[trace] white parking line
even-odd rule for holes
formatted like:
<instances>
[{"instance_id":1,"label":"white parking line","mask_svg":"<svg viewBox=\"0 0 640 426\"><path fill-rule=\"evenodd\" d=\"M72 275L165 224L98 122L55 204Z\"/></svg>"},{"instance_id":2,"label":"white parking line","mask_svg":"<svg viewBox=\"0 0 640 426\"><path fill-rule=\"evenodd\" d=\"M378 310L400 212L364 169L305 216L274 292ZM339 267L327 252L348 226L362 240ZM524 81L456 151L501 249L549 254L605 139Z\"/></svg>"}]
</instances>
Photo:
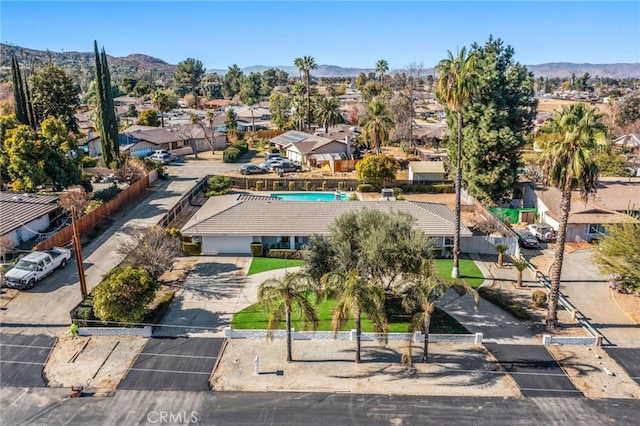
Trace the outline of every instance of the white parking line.
<instances>
[{"instance_id":1,"label":"white parking line","mask_svg":"<svg viewBox=\"0 0 640 426\"><path fill-rule=\"evenodd\" d=\"M0 347L22 347L26 348L45 349L50 349L53 347L51 346L37 346L27 345L7 344L0 344Z\"/></svg>"},{"instance_id":2,"label":"white parking line","mask_svg":"<svg viewBox=\"0 0 640 426\"><path fill-rule=\"evenodd\" d=\"M582 392L578 390L560 390L556 389L540 388L520 388L521 391L533 391L548 392L569 393L578 393L582 394Z\"/></svg>"},{"instance_id":3,"label":"white parking line","mask_svg":"<svg viewBox=\"0 0 640 426\"><path fill-rule=\"evenodd\" d=\"M175 357L188 358L192 358L211 359L217 359L217 357L205 356L182 355L174 354L170 354L150 353L143 352L139 355L141 356L145 355L156 356Z\"/></svg>"},{"instance_id":4,"label":"white parking line","mask_svg":"<svg viewBox=\"0 0 640 426\"><path fill-rule=\"evenodd\" d=\"M210 376L212 372L206 372L184 371L168 370L150 369L146 369L132 368L128 371L133 371L152 372L169 373L188 374L192 374L205 375Z\"/></svg>"},{"instance_id":5,"label":"white parking line","mask_svg":"<svg viewBox=\"0 0 640 426\"><path fill-rule=\"evenodd\" d=\"M2 360L0 360L0 363L7 363L20 364L37 365L41 366L45 364L43 363L30 362L20 361Z\"/></svg>"}]
</instances>

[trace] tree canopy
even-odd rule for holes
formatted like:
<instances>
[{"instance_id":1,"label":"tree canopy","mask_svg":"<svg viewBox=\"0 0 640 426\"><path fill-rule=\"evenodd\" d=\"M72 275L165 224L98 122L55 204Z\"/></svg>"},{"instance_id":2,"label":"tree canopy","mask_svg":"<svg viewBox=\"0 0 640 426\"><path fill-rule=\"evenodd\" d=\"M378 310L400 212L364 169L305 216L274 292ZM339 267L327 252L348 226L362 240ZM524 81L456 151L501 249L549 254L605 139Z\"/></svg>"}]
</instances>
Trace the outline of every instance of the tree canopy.
<instances>
[{"instance_id":1,"label":"tree canopy","mask_svg":"<svg viewBox=\"0 0 640 426\"><path fill-rule=\"evenodd\" d=\"M394 157L386 155L370 155L356 163L356 176L358 181L378 185L395 180L397 171L399 170L399 163Z\"/></svg>"},{"instance_id":2,"label":"tree canopy","mask_svg":"<svg viewBox=\"0 0 640 426\"><path fill-rule=\"evenodd\" d=\"M115 321L131 323L138 323L143 319L149 304L152 302L159 285L144 269L137 269L129 267L117 267L111 270L93 290L94 311L96 316L103 321Z\"/></svg>"},{"instance_id":3,"label":"tree canopy","mask_svg":"<svg viewBox=\"0 0 640 426\"><path fill-rule=\"evenodd\" d=\"M618 291L629 293L636 293L640 292L640 249L640 225L632 223L626 223L606 226L606 232L602 237L599 246L599 250L594 251L594 257L596 262L600 267L603 273L609 274L612 282Z\"/></svg>"},{"instance_id":4,"label":"tree canopy","mask_svg":"<svg viewBox=\"0 0 640 426\"><path fill-rule=\"evenodd\" d=\"M64 124L69 131L76 133L78 132L77 120L75 117L75 111L79 104L79 88L74 84L72 79L66 74L64 70L52 64L48 65L35 71L29 78L30 84L31 99L38 123L49 117L54 117Z\"/></svg>"},{"instance_id":5,"label":"tree canopy","mask_svg":"<svg viewBox=\"0 0 640 426\"><path fill-rule=\"evenodd\" d=\"M206 71L201 61L193 58L188 58L178 64L174 75L174 79L177 85L178 91L182 96L187 93L191 93L197 98L200 87L201 80Z\"/></svg>"}]
</instances>

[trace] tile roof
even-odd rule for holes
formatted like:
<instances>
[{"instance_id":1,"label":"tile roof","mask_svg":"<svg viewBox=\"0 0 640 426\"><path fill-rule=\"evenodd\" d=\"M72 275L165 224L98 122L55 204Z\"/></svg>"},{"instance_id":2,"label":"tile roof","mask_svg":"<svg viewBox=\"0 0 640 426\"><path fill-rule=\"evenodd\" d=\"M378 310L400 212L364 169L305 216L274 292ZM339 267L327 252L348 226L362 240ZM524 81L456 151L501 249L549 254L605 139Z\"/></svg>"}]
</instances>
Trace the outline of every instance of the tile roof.
<instances>
[{"instance_id":1,"label":"tile roof","mask_svg":"<svg viewBox=\"0 0 640 426\"><path fill-rule=\"evenodd\" d=\"M455 215L443 204L421 202L417 203L405 201L334 201L324 202L302 201L274 201L266 200L236 200L235 204L229 205L224 201L226 207L205 218L191 223L186 225L182 232L186 235L261 235L266 236L327 234L330 226L337 217L346 212L367 208L397 212L407 212L416 219L415 226L430 236L452 236L455 228ZM471 232L463 224L461 236L472 236ZM217 197L213 197L205 204L204 208L210 203L217 203Z\"/></svg>"},{"instance_id":2,"label":"tile roof","mask_svg":"<svg viewBox=\"0 0 640 426\"><path fill-rule=\"evenodd\" d=\"M0 235L4 235L17 228L56 210L58 206L56 203L58 196L54 195L17 194L9 192L0 192Z\"/></svg>"}]
</instances>

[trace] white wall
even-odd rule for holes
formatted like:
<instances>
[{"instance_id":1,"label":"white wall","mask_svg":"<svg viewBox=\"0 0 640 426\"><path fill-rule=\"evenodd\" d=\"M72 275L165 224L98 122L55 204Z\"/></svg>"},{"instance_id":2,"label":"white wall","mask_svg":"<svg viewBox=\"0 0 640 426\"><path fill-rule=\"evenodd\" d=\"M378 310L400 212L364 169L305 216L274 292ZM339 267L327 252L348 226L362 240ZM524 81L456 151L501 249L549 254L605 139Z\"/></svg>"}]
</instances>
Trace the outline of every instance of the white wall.
<instances>
[{"instance_id":1,"label":"white wall","mask_svg":"<svg viewBox=\"0 0 640 426\"><path fill-rule=\"evenodd\" d=\"M18 245L22 242L27 241L33 238L41 232L46 230L50 226L49 215L50 214L46 214L37 219L17 228L5 235L6 237L11 239L16 247ZM20 229L21 241L18 241L18 229Z\"/></svg>"}]
</instances>

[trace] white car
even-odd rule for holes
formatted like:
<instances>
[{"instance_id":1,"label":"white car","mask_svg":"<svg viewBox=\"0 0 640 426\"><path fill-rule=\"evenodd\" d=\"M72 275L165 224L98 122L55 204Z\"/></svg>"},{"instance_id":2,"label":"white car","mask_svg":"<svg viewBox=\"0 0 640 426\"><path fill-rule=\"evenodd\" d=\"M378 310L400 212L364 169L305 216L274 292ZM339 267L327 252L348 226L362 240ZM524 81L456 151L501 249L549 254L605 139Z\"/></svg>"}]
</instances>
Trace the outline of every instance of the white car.
<instances>
[{"instance_id":1,"label":"white car","mask_svg":"<svg viewBox=\"0 0 640 426\"><path fill-rule=\"evenodd\" d=\"M526 227L539 241L546 242L550 242L554 241L556 237L554 228L549 225L545 223L539 223L535 224L531 224Z\"/></svg>"},{"instance_id":2,"label":"white car","mask_svg":"<svg viewBox=\"0 0 640 426\"><path fill-rule=\"evenodd\" d=\"M172 161L172 157L170 154L166 153L154 153L149 157L151 160L159 162L163 164L167 164Z\"/></svg>"}]
</instances>

